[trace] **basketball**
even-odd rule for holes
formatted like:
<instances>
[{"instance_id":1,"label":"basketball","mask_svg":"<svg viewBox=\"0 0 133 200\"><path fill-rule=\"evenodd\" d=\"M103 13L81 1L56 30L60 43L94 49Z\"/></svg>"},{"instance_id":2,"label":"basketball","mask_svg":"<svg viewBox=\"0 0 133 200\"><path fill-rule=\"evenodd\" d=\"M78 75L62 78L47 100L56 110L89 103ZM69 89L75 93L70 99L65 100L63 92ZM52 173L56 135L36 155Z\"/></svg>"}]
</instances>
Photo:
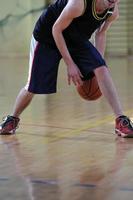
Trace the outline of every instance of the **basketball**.
<instances>
[{"instance_id":1,"label":"basketball","mask_svg":"<svg viewBox=\"0 0 133 200\"><path fill-rule=\"evenodd\" d=\"M102 94L98 85L98 83L96 78L95 76L91 79L83 81L83 85L77 86L77 90L80 96L84 99L89 101L94 100L96 100L102 96Z\"/></svg>"}]
</instances>

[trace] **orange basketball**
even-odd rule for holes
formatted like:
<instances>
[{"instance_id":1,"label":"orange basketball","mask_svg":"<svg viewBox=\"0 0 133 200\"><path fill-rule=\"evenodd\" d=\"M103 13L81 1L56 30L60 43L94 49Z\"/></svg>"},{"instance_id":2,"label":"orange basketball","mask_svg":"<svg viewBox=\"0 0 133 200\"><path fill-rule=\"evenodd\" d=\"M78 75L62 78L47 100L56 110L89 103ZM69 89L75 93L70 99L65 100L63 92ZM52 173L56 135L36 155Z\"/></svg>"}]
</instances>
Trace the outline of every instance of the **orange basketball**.
<instances>
[{"instance_id":1,"label":"orange basketball","mask_svg":"<svg viewBox=\"0 0 133 200\"><path fill-rule=\"evenodd\" d=\"M95 76L91 79L83 81L83 85L79 86L77 86L77 90L80 96L84 99L89 101L94 100L96 100L102 96L102 94L98 85L98 83L96 78Z\"/></svg>"}]
</instances>

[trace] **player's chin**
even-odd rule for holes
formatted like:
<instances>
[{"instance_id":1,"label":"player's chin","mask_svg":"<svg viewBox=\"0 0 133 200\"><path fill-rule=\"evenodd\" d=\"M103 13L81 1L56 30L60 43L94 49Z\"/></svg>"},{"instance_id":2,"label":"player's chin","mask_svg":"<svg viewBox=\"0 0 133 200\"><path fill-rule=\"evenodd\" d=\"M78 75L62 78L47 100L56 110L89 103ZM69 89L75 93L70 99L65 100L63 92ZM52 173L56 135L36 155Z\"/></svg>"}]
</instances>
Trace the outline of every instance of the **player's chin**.
<instances>
[{"instance_id":1,"label":"player's chin","mask_svg":"<svg viewBox=\"0 0 133 200\"><path fill-rule=\"evenodd\" d=\"M115 5L115 3L109 3L109 8L113 8Z\"/></svg>"}]
</instances>

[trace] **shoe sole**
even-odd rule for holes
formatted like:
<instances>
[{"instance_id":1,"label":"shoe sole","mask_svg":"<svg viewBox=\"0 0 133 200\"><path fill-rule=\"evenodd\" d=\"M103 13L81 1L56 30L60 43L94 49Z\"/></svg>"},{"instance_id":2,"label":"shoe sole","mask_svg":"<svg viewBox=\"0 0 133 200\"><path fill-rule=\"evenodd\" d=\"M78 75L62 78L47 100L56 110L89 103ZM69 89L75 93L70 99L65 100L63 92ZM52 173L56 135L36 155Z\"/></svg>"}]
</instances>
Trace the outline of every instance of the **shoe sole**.
<instances>
[{"instance_id":1,"label":"shoe sole","mask_svg":"<svg viewBox=\"0 0 133 200\"><path fill-rule=\"evenodd\" d=\"M115 129L115 133L119 136L125 138L133 138L133 134L126 134L122 132L117 129Z\"/></svg>"},{"instance_id":2,"label":"shoe sole","mask_svg":"<svg viewBox=\"0 0 133 200\"><path fill-rule=\"evenodd\" d=\"M4 130L0 130L0 135L10 135L15 134L16 129L14 129L10 131Z\"/></svg>"}]
</instances>

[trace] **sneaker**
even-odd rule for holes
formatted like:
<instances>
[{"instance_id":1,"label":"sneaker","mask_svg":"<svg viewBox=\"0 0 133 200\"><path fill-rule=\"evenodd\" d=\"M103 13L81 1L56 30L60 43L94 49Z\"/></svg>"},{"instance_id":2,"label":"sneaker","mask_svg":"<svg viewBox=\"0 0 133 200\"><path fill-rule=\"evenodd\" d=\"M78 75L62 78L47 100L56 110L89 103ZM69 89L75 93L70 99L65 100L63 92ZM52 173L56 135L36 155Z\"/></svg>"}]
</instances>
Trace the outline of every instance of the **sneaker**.
<instances>
[{"instance_id":1,"label":"sneaker","mask_svg":"<svg viewBox=\"0 0 133 200\"><path fill-rule=\"evenodd\" d=\"M2 123L0 125L0 134L3 135L14 134L17 128L18 128L18 124L20 120L19 118L13 116L9 116L8 114L8 116L4 118Z\"/></svg>"},{"instance_id":2,"label":"sneaker","mask_svg":"<svg viewBox=\"0 0 133 200\"><path fill-rule=\"evenodd\" d=\"M129 118L125 116L121 116L117 118L116 121L115 133L119 136L126 138L133 138L133 124Z\"/></svg>"}]
</instances>

